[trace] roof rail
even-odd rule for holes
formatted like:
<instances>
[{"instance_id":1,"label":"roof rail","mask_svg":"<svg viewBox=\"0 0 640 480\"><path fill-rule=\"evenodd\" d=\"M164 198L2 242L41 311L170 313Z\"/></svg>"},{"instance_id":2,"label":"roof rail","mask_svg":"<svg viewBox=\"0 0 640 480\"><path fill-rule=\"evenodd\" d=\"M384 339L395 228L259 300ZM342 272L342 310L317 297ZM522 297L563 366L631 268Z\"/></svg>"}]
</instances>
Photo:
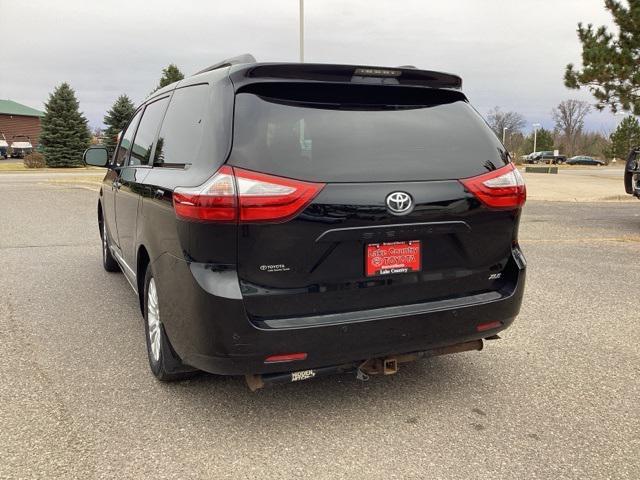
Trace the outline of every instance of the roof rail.
<instances>
[{"instance_id":1,"label":"roof rail","mask_svg":"<svg viewBox=\"0 0 640 480\"><path fill-rule=\"evenodd\" d=\"M247 53L234 57L229 58L208 67L194 74L196 75L214 70L225 67L237 64L256 63L256 58L252 55Z\"/></svg>"}]
</instances>

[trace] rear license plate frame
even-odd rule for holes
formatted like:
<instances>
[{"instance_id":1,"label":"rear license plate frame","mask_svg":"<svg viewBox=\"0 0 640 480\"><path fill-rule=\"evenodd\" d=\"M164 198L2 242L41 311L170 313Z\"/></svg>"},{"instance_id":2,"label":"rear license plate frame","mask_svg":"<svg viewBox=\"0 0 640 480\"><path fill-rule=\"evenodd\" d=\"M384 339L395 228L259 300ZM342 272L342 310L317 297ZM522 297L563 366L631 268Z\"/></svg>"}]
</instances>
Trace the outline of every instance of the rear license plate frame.
<instances>
[{"instance_id":1,"label":"rear license plate frame","mask_svg":"<svg viewBox=\"0 0 640 480\"><path fill-rule=\"evenodd\" d=\"M365 277L371 277L393 275L398 274L420 272L422 269L422 240L410 240L408 241L401 241L374 243L365 244L364 253L364 269Z\"/></svg>"}]
</instances>

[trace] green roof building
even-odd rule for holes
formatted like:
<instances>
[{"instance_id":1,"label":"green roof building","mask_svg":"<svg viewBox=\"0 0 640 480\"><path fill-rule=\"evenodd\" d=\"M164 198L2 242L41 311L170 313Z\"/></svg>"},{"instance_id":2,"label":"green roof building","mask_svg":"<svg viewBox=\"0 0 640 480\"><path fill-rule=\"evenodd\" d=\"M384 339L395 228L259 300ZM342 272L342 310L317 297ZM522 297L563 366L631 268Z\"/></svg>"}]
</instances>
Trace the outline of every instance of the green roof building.
<instances>
[{"instance_id":1,"label":"green roof building","mask_svg":"<svg viewBox=\"0 0 640 480\"><path fill-rule=\"evenodd\" d=\"M34 148L38 143L41 129L40 120L44 116L44 112L16 102L11 100L4 100L0 99L0 139L4 137L10 145L16 136L25 136L29 138Z\"/></svg>"},{"instance_id":2,"label":"green roof building","mask_svg":"<svg viewBox=\"0 0 640 480\"><path fill-rule=\"evenodd\" d=\"M9 100L4 100L0 99L0 115L16 115L20 116L43 117L45 113L25 105Z\"/></svg>"}]
</instances>

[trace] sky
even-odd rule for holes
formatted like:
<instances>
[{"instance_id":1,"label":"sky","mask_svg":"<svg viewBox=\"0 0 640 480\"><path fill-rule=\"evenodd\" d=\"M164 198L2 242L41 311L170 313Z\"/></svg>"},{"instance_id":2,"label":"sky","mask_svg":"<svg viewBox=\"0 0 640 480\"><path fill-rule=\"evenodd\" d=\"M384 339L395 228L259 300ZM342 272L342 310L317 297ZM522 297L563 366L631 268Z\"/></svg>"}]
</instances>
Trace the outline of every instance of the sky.
<instances>
[{"instance_id":1,"label":"sky","mask_svg":"<svg viewBox=\"0 0 640 480\"><path fill-rule=\"evenodd\" d=\"M99 0L0 0L1 51L0 62L0 99L10 99L41 110L54 87L65 80L75 89L81 108L92 127L101 126L104 115L119 94L126 93L138 105L157 84L163 67L175 62L187 76L222 59L250 52L260 61L299 61L299 0L177 0ZM463 89L471 102L484 116L494 105L523 114L529 131L535 122L552 129L551 109L564 99L575 98L595 103L589 92L569 90L562 84L566 63L580 64L581 48L576 34L577 22L611 26L612 21L601 0L305 0L305 62L392 66L411 64L424 69L452 72L463 76ZM602 132L611 131L622 118L594 111L586 119L587 129Z\"/></svg>"}]
</instances>

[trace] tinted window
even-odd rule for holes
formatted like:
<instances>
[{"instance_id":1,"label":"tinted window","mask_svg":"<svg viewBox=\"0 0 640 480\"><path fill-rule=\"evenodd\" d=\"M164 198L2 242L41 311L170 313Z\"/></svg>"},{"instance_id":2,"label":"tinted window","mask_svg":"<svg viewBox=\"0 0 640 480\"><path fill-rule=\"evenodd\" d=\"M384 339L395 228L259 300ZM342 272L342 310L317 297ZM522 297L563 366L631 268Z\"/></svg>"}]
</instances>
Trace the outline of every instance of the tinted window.
<instances>
[{"instance_id":1,"label":"tinted window","mask_svg":"<svg viewBox=\"0 0 640 480\"><path fill-rule=\"evenodd\" d=\"M161 128L154 157L154 166L175 166L193 163L201 146L203 131L203 124L208 102L208 85L197 85L179 89L175 91L171 101Z\"/></svg>"},{"instance_id":2,"label":"tinted window","mask_svg":"<svg viewBox=\"0 0 640 480\"><path fill-rule=\"evenodd\" d=\"M168 101L168 96L147 105L139 124L135 137L128 165L148 165L154 141Z\"/></svg>"},{"instance_id":3,"label":"tinted window","mask_svg":"<svg viewBox=\"0 0 640 480\"><path fill-rule=\"evenodd\" d=\"M114 164L118 166L122 166L128 155L138 122L142 114L142 110L139 110L133 118L126 130L122 135L120 143L116 152Z\"/></svg>"},{"instance_id":4,"label":"tinted window","mask_svg":"<svg viewBox=\"0 0 640 480\"><path fill-rule=\"evenodd\" d=\"M415 97L415 105L406 95L385 101L382 86L380 91L354 103L353 91L346 97L331 103L325 98L319 103L274 99L250 93L236 94L233 147L229 163L253 170L306 180L325 182L397 181L455 179L477 175L504 165L507 158L502 146L483 120L460 94L453 95L432 93L433 98Z\"/></svg>"}]
</instances>

